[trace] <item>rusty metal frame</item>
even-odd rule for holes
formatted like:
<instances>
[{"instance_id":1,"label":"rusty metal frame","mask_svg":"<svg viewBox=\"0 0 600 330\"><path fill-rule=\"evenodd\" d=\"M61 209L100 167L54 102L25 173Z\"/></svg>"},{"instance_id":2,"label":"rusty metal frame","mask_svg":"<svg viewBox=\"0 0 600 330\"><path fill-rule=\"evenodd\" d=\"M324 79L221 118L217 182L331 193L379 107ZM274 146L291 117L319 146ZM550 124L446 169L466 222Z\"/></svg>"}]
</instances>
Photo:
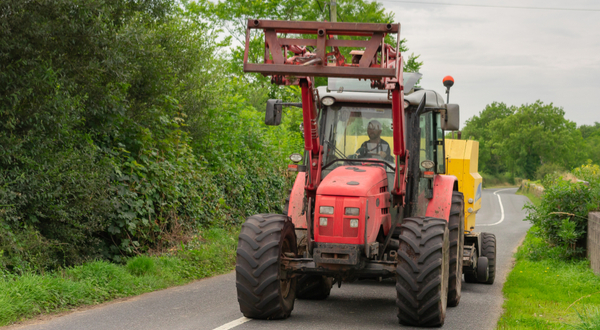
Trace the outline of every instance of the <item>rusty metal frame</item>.
<instances>
[{"instance_id":1,"label":"rusty metal frame","mask_svg":"<svg viewBox=\"0 0 600 330\"><path fill-rule=\"evenodd\" d=\"M245 72L256 72L264 75L279 76L308 77L348 77L377 80L381 80L380 88L388 83L390 79L401 83L399 66L400 62L399 46L400 38L400 24L317 22L283 21L249 19L247 24L246 41L243 63ZM342 47L365 48L359 64L346 63L342 65L327 62L327 47ZM287 54L289 46L311 46L316 47L315 58L321 61L308 65L296 65L288 63ZM248 63L248 57L251 29L263 30L265 37L264 63ZM397 34L395 59L386 50L384 39L387 34ZM277 34L291 34L316 35L317 39L280 38ZM329 38L336 35L343 36L357 36L370 37L370 40L342 40ZM276 82L282 84L293 84L293 80L280 79ZM372 61L375 57L381 61L374 65ZM382 56L377 56L378 51Z\"/></svg>"}]
</instances>

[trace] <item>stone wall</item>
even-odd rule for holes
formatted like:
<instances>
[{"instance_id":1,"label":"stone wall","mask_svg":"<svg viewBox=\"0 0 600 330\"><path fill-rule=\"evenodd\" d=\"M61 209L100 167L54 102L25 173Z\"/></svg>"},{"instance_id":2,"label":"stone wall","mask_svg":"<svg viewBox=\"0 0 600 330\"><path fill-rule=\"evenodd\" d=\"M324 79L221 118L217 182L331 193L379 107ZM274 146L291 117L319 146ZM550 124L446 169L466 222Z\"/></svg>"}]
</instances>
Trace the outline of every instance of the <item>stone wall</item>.
<instances>
[{"instance_id":1,"label":"stone wall","mask_svg":"<svg viewBox=\"0 0 600 330\"><path fill-rule=\"evenodd\" d=\"M590 261L590 265L595 274L600 275L600 212L590 212L588 216L587 248L587 255Z\"/></svg>"},{"instance_id":2,"label":"stone wall","mask_svg":"<svg viewBox=\"0 0 600 330\"><path fill-rule=\"evenodd\" d=\"M541 184L537 184L533 183L529 180L523 180L521 183L520 189L521 191L526 193L530 193L537 197L541 198L543 194L544 190L544 188Z\"/></svg>"}]
</instances>

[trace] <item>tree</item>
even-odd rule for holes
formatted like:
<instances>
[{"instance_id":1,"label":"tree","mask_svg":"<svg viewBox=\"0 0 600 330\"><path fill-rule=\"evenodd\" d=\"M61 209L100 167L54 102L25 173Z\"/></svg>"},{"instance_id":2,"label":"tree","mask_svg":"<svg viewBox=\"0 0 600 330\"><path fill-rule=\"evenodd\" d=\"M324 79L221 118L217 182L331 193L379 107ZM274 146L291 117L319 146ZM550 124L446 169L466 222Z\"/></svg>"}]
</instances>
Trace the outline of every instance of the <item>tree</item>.
<instances>
[{"instance_id":1,"label":"tree","mask_svg":"<svg viewBox=\"0 0 600 330\"><path fill-rule=\"evenodd\" d=\"M484 110L480 112L478 116L474 116L467 120L461 136L467 139L474 139L480 142L479 159L480 171L496 175L505 171L505 164L501 161L498 148L492 139L493 133L490 128L493 123L497 121L501 121L516 111L516 107L513 106L509 107L503 103L494 102L486 106Z\"/></svg>"},{"instance_id":2,"label":"tree","mask_svg":"<svg viewBox=\"0 0 600 330\"><path fill-rule=\"evenodd\" d=\"M576 127L575 123L564 118L564 110L551 104L545 104L539 100L532 104L525 104L519 107L508 107L502 103L493 103L478 115L468 120L463 133L464 138L473 138L480 141L480 161L482 171L497 174L504 171L508 171L514 175L522 175L533 179L537 170L542 164L555 164L564 168L571 168L578 165L584 161L587 155L581 133Z\"/></svg>"}]
</instances>

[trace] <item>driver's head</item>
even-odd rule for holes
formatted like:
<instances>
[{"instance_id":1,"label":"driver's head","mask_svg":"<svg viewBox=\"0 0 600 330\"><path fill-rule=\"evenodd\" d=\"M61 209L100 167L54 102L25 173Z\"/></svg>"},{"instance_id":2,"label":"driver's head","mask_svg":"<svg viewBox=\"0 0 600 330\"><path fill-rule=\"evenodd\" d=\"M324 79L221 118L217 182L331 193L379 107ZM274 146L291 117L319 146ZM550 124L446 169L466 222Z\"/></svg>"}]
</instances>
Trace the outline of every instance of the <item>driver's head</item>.
<instances>
[{"instance_id":1,"label":"driver's head","mask_svg":"<svg viewBox=\"0 0 600 330\"><path fill-rule=\"evenodd\" d=\"M371 140L379 138L381 134L382 130L382 126L380 122L376 120L373 120L368 123L367 132L368 135Z\"/></svg>"}]
</instances>

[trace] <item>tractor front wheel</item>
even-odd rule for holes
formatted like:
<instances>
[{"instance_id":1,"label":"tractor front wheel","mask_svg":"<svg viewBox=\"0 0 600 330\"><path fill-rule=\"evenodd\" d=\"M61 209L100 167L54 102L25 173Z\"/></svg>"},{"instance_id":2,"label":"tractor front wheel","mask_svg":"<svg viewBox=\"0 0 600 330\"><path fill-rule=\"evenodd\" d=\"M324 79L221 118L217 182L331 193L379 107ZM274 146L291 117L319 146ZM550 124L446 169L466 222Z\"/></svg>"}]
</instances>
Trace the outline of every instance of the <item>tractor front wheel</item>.
<instances>
[{"instance_id":1,"label":"tractor front wheel","mask_svg":"<svg viewBox=\"0 0 600 330\"><path fill-rule=\"evenodd\" d=\"M243 225L238 241L236 265L236 283L238 300L242 314L248 318L263 319L280 319L287 318L292 312L296 295L296 278L288 276L283 270L281 263L282 257L297 257L296 239L293 224L286 215L266 214L260 214L249 217Z\"/></svg>"},{"instance_id":2,"label":"tractor front wheel","mask_svg":"<svg viewBox=\"0 0 600 330\"><path fill-rule=\"evenodd\" d=\"M400 241L400 246L398 251L399 261L396 271L396 282L398 317L401 324L413 326L442 326L445 320L448 292L449 261L449 234L447 221L442 219L422 217L405 218L401 226Z\"/></svg>"}]
</instances>

